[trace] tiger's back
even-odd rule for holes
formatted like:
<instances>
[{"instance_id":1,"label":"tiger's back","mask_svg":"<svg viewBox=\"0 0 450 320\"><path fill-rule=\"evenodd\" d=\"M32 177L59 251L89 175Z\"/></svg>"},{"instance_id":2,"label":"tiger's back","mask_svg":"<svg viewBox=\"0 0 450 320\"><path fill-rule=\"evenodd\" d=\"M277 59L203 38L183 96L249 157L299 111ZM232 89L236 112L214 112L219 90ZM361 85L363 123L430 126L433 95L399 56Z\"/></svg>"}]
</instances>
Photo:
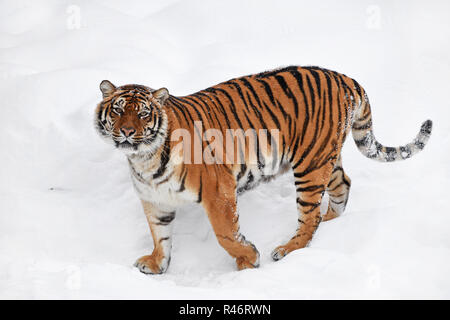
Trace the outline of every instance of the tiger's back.
<instances>
[{"instance_id":1,"label":"tiger's back","mask_svg":"<svg viewBox=\"0 0 450 320\"><path fill-rule=\"evenodd\" d=\"M236 156L230 164L224 163L233 173L237 181L239 193L251 189L261 181L269 181L278 174L287 171L293 162L294 167L313 158L327 160L332 150L340 148L350 127L350 119L353 109L362 101L363 91L355 81L338 73L314 67L288 67L281 69L233 79L185 97L170 97L167 102L172 105L173 119L176 128L190 129L193 136L196 135L192 124L197 121L201 123L203 132L212 129L219 130L224 138L230 137L226 130L266 130L268 135L264 137L268 144L267 152L254 152L256 163L249 163L249 157L252 153L248 144L244 147L244 163L236 163ZM255 148L259 148L261 142L257 134ZM223 143L222 155L227 155L226 144ZM208 148L208 141L202 141L202 148ZM272 132L278 133L277 138L273 137Z\"/></svg>"}]
</instances>

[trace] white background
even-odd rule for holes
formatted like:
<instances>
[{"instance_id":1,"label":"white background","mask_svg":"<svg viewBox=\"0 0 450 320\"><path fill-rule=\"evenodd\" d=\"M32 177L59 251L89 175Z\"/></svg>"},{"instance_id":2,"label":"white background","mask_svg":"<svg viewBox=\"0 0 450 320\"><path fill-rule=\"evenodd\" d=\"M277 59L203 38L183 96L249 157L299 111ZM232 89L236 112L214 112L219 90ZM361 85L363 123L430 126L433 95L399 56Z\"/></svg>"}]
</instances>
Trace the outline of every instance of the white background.
<instances>
[{"instance_id":1,"label":"white background","mask_svg":"<svg viewBox=\"0 0 450 320\"><path fill-rule=\"evenodd\" d=\"M160 299L267 298L272 299L351 298L450 298L450 200L450 102L450 1L143 1L0 1L0 298L140 298ZM353 183L346 214L339 218L321 225L309 247L292 253L278 263L270 260L270 250L290 238L296 227L295 189L289 174L238 199L242 233L261 251L261 268L236 272L234 262L218 244L202 209L194 205L178 211L175 223L174 245L171 265L166 275L146 276L131 266L137 258L152 251L152 242L140 204L132 188L125 157L104 143L93 129L93 112L101 97L98 87L101 80L108 79L118 85L137 83L157 88L166 86L173 95L185 95L233 77L291 64L321 66L344 73L356 79L367 91L371 100L375 133L380 143L393 146L408 143L415 136L421 123L428 118L434 121L433 134L424 151L408 161L388 164L374 162L359 154L351 138L347 141L343 153L344 166Z\"/></svg>"}]
</instances>

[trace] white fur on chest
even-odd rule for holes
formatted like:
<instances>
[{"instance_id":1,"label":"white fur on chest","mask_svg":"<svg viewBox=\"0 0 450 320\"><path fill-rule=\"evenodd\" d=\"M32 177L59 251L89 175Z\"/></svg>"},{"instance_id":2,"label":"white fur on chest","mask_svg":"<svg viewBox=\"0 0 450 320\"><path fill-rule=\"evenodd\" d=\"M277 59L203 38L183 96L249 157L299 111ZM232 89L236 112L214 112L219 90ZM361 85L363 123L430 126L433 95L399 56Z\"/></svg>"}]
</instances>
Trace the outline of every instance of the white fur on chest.
<instances>
[{"instance_id":1,"label":"white fur on chest","mask_svg":"<svg viewBox=\"0 0 450 320\"><path fill-rule=\"evenodd\" d=\"M180 182L172 176L173 168L168 167L164 175L156 179L152 179L154 172L146 170L140 170L139 166L133 165L130 162L130 171L133 184L140 199L151 203L164 210L173 210L187 203L196 201L197 197L188 190L184 190L180 192Z\"/></svg>"}]
</instances>

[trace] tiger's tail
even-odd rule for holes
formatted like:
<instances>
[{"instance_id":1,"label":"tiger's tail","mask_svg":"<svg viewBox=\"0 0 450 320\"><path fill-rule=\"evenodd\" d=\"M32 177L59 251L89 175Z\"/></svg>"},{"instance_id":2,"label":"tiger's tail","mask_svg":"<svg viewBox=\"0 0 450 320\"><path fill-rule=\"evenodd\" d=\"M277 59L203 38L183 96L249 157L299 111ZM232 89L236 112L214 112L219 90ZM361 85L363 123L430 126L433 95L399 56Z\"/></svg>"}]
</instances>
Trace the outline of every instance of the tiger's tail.
<instances>
[{"instance_id":1,"label":"tiger's tail","mask_svg":"<svg viewBox=\"0 0 450 320\"><path fill-rule=\"evenodd\" d=\"M372 118L369 101L366 94L364 94L360 105L354 112L352 128L352 136L360 152L367 157L373 159L383 162L390 162L407 159L411 157L422 150L428 141L432 130L432 120L426 120L421 126L419 133L413 141L405 145L397 147L388 147L384 146L377 141L373 133L372 126Z\"/></svg>"}]
</instances>

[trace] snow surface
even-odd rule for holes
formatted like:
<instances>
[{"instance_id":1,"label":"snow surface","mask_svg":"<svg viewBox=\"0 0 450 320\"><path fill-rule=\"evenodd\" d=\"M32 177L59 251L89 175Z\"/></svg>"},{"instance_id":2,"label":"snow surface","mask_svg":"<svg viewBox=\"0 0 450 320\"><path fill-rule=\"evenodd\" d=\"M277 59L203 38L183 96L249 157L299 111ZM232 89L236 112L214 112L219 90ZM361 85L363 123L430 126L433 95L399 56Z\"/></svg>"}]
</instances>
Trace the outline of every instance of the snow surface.
<instances>
[{"instance_id":1,"label":"snow surface","mask_svg":"<svg viewBox=\"0 0 450 320\"><path fill-rule=\"evenodd\" d=\"M0 298L63 298L211 299L412 298L450 298L450 207L449 203L450 165L450 80L450 2L446 1L286 1L110 1L11 1L0 1L0 147ZM372 104L375 134L381 143L393 146L411 142L425 119L434 120L433 132L425 151L404 162L387 164L371 161L360 154L350 138L343 151L344 166L353 183L346 213L342 217L322 224L309 247L292 253L279 262L270 261L270 250L290 238L296 227L295 189L289 174L242 196L238 206L243 234L257 246L261 254L261 268L237 272L234 262L218 244L203 210L196 205L179 210L176 218L172 261L167 274L154 276L142 274L131 266L137 258L151 252L152 242L144 215L132 187L125 157L102 141L93 130L94 107L101 97L98 87L101 80L108 79L116 84L139 83L156 88L166 86L174 95L184 95L230 78L290 64L317 65L342 72L358 80L366 89Z\"/></svg>"}]
</instances>

